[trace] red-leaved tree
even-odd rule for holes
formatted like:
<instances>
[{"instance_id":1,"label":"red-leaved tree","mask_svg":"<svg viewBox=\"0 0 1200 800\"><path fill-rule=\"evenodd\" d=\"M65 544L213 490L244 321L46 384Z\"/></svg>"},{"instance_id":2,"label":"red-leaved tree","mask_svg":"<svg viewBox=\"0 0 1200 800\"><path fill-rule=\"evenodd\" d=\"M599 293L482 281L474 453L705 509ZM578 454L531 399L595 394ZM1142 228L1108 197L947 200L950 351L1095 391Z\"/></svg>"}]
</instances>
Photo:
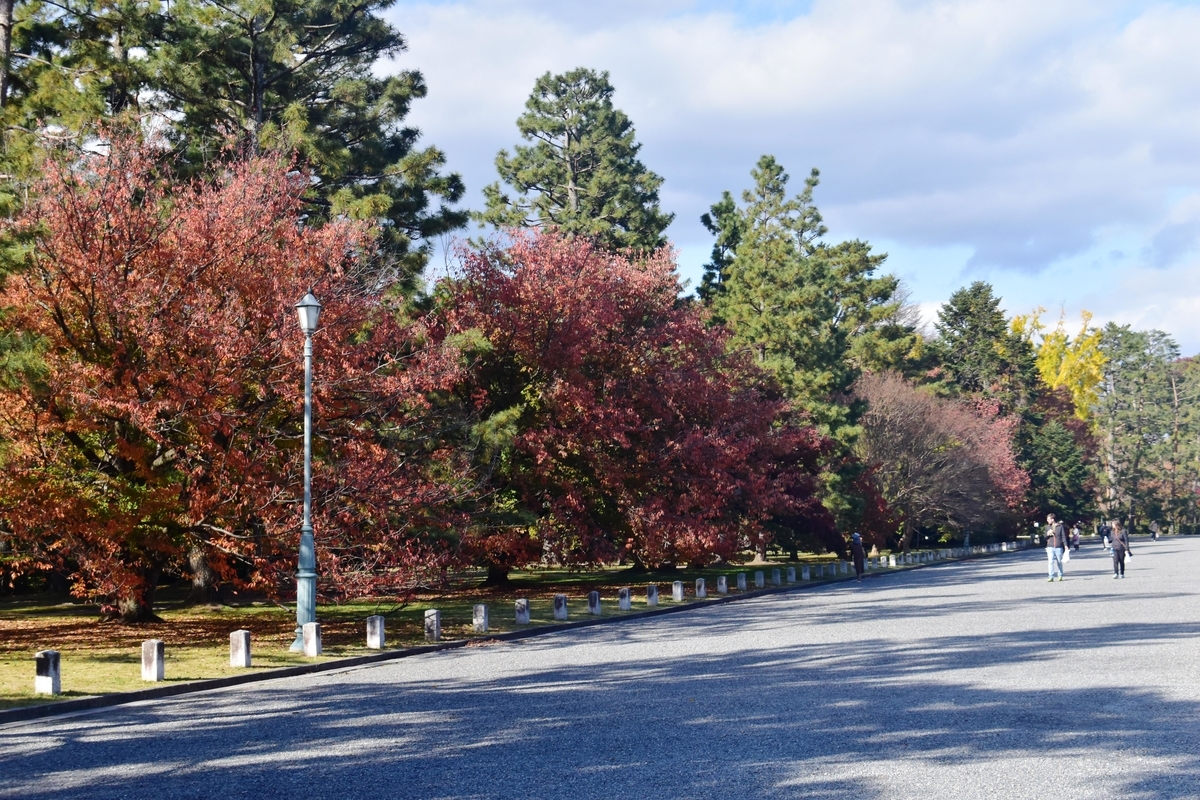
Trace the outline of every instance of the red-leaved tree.
<instances>
[{"instance_id":1,"label":"red-leaved tree","mask_svg":"<svg viewBox=\"0 0 1200 800\"><path fill-rule=\"evenodd\" d=\"M299 526L301 481L302 338L292 306L311 287L324 305L316 340L314 498L321 591L327 595L401 589L444 564L451 549L438 543L452 521L445 509L465 473L457 451L447 448L429 399L457 384L459 363L444 344L428 348L425 330L390 307L373 284L373 230L350 220L309 227L303 217L304 175L292 172L287 160L271 156L229 161L205 180L181 181L160 148L127 136L115 136L106 153L48 162L44 179L11 231L29 240L28 263L4 286L5 324L36 339L42 367L32 380L0 388L0 518L20 548L45 565L72 564L76 593L113 602L129 620L149 616L158 574L199 564L220 578L274 593L288 590Z\"/></svg>"},{"instance_id":2,"label":"red-leaved tree","mask_svg":"<svg viewBox=\"0 0 1200 800\"><path fill-rule=\"evenodd\" d=\"M900 528L873 533L889 535L898 533L899 545L907 551L915 529L930 524L963 527L993 522L997 515L1018 509L1028 488L1029 478L1017 462L1014 446L1017 419L998 415L996 406L937 397L907 382L902 376L891 372L861 376L855 390L869 405L862 419L863 432L857 444L857 454L867 469L863 480L871 480L878 495L867 521Z\"/></svg>"},{"instance_id":3,"label":"red-leaved tree","mask_svg":"<svg viewBox=\"0 0 1200 800\"><path fill-rule=\"evenodd\" d=\"M608 253L579 238L522 233L508 245L463 252L461 271L438 288L439 334L473 355L468 380L459 391L480 417L474 436L481 466L490 474L486 507L464 541L466 555L489 566L492 580L502 580L508 569L545 557L566 565L624 559L647 565L682 562L705 564L730 555L767 535L765 523L773 518L829 529L831 520L815 496L818 457L825 444L813 429L792 418L787 405L746 358L728 353L724 331L706 327L702 309L678 296L680 288L670 251L639 259Z\"/></svg>"}]
</instances>

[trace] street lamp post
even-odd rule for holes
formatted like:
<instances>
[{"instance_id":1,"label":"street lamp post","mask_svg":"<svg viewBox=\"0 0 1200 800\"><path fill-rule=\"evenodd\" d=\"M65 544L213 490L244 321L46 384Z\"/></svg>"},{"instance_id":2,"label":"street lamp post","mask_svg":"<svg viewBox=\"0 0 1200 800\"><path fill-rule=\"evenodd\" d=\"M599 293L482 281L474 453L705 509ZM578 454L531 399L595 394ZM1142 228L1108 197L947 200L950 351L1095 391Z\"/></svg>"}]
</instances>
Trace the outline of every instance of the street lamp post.
<instances>
[{"instance_id":1,"label":"street lamp post","mask_svg":"<svg viewBox=\"0 0 1200 800\"><path fill-rule=\"evenodd\" d=\"M316 621L316 596L315 547L311 513L311 441L312 419L312 337L317 329L321 306L310 290L296 306L301 329L305 336L304 358L305 374L304 435L304 470L303 511L297 576L296 638L290 649L296 651L303 651L303 626L307 623Z\"/></svg>"}]
</instances>

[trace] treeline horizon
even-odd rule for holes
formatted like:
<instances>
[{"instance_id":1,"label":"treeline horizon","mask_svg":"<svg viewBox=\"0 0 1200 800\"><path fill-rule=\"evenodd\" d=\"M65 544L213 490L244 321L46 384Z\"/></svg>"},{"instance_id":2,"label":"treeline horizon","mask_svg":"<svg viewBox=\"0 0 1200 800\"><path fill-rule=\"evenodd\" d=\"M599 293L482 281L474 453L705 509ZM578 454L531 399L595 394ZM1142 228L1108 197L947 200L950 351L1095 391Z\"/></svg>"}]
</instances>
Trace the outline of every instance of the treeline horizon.
<instances>
[{"instance_id":1,"label":"treeline horizon","mask_svg":"<svg viewBox=\"0 0 1200 800\"><path fill-rule=\"evenodd\" d=\"M380 78L371 66L404 50L404 38L378 16L386 1L349 9L326 0L307 0L267 17L240 3L104 6L18 2L4 57L0 349L0 572L5 592L63 583L129 621L153 616L154 589L165 576L191 579L195 601L212 601L230 586L283 598L290 590L299 513L300 345L290 306L311 286L326 308L317 342L314 486L321 596L403 595L472 566L500 584L512 570L540 564L708 565L772 550L844 553L852 531L880 549L1026 535L1049 511L1073 524L1120 517L1132 528L1195 532L1200 469L1199 371L1167 334L1116 325L1047 326L1036 313L1007 319L991 286L979 280L954 293L926 332L900 283L868 242L831 238L816 203L817 169L795 190L782 163L762 155L741 192L725 191L701 218L714 243L696 294L686 297L664 232L674 217L659 206L660 177L641 162L634 124L615 104L608 74L584 68L538 78L516 128L522 141L498 154L482 210L458 210L464 184L403 120L427 90L418 71ZM464 229L472 219L494 233L459 242L449 275L421 285L435 239Z\"/></svg>"}]
</instances>

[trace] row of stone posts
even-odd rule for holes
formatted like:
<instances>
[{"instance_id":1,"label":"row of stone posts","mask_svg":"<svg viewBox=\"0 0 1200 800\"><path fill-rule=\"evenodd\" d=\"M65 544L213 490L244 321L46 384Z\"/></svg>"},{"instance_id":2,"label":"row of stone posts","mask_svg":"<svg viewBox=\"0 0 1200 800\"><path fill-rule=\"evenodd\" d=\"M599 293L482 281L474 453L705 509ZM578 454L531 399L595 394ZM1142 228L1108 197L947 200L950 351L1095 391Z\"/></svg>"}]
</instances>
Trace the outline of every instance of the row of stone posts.
<instances>
[{"instance_id":1,"label":"row of stone posts","mask_svg":"<svg viewBox=\"0 0 1200 800\"><path fill-rule=\"evenodd\" d=\"M989 553L1014 551L1029 546L1024 542L1000 543L920 552L900 553L868 558L864 566L870 571ZM778 569L770 569L770 585L777 586L809 580L849 574L849 561L839 561L814 565L802 564L798 577L796 567L788 566L785 573ZM35 694L61 694L61 660L59 651L46 650L35 653ZM144 681L159 682L165 680L165 643L161 640L143 641L141 655L141 676ZM238 629L230 634L230 667L251 668L251 631ZM366 619L367 648L379 650L386 648L385 618L379 614ZM304 655L310 657L322 655L321 623L311 622L303 626ZM424 632L427 641L441 640L441 611L432 608L424 614ZM473 606L472 627L477 634L489 631L489 608L485 603ZM530 600L524 598L515 600L515 623L527 626L530 622ZM555 621L566 621L568 617L567 595L559 594L553 597L553 616ZM598 616L603 613L599 591L591 591L587 596L588 614ZM622 611L631 611L632 588L625 587L618 590L618 608ZM646 590L646 607L657 607L659 588L657 584L648 584ZM709 594L706 578L696 578L694 585L694 597L703 599ZM676 580L672 585L672 601L685 601L685 583ZM729 592L728 576L717 576L715 591L719 596ZM765 571L754 571L753 580L755 588L764 588L768 582ZM748 575L743 572L735 575L735 584L738 591L747 591Z\"/></svg>"}]
</instances>

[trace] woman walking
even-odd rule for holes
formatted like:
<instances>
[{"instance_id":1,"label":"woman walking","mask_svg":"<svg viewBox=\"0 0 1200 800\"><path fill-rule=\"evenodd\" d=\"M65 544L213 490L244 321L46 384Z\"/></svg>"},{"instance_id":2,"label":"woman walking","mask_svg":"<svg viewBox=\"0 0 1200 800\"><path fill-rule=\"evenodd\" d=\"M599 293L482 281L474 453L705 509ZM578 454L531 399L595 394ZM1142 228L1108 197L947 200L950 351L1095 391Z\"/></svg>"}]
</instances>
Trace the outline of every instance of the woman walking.
<instances>
[{"instance_id":1,"label":"woman walking","mask_svg":"<svg viewBox=\"0 0 1200 800\"><path fill-rule=\"evenodd\" d=\"M1114 579L1124 577L1126 556L1130 553L1129 540L1128 535L1118 519L1112 522L1111 540L1114 574Z\"/></svg>"}]
</instances>

